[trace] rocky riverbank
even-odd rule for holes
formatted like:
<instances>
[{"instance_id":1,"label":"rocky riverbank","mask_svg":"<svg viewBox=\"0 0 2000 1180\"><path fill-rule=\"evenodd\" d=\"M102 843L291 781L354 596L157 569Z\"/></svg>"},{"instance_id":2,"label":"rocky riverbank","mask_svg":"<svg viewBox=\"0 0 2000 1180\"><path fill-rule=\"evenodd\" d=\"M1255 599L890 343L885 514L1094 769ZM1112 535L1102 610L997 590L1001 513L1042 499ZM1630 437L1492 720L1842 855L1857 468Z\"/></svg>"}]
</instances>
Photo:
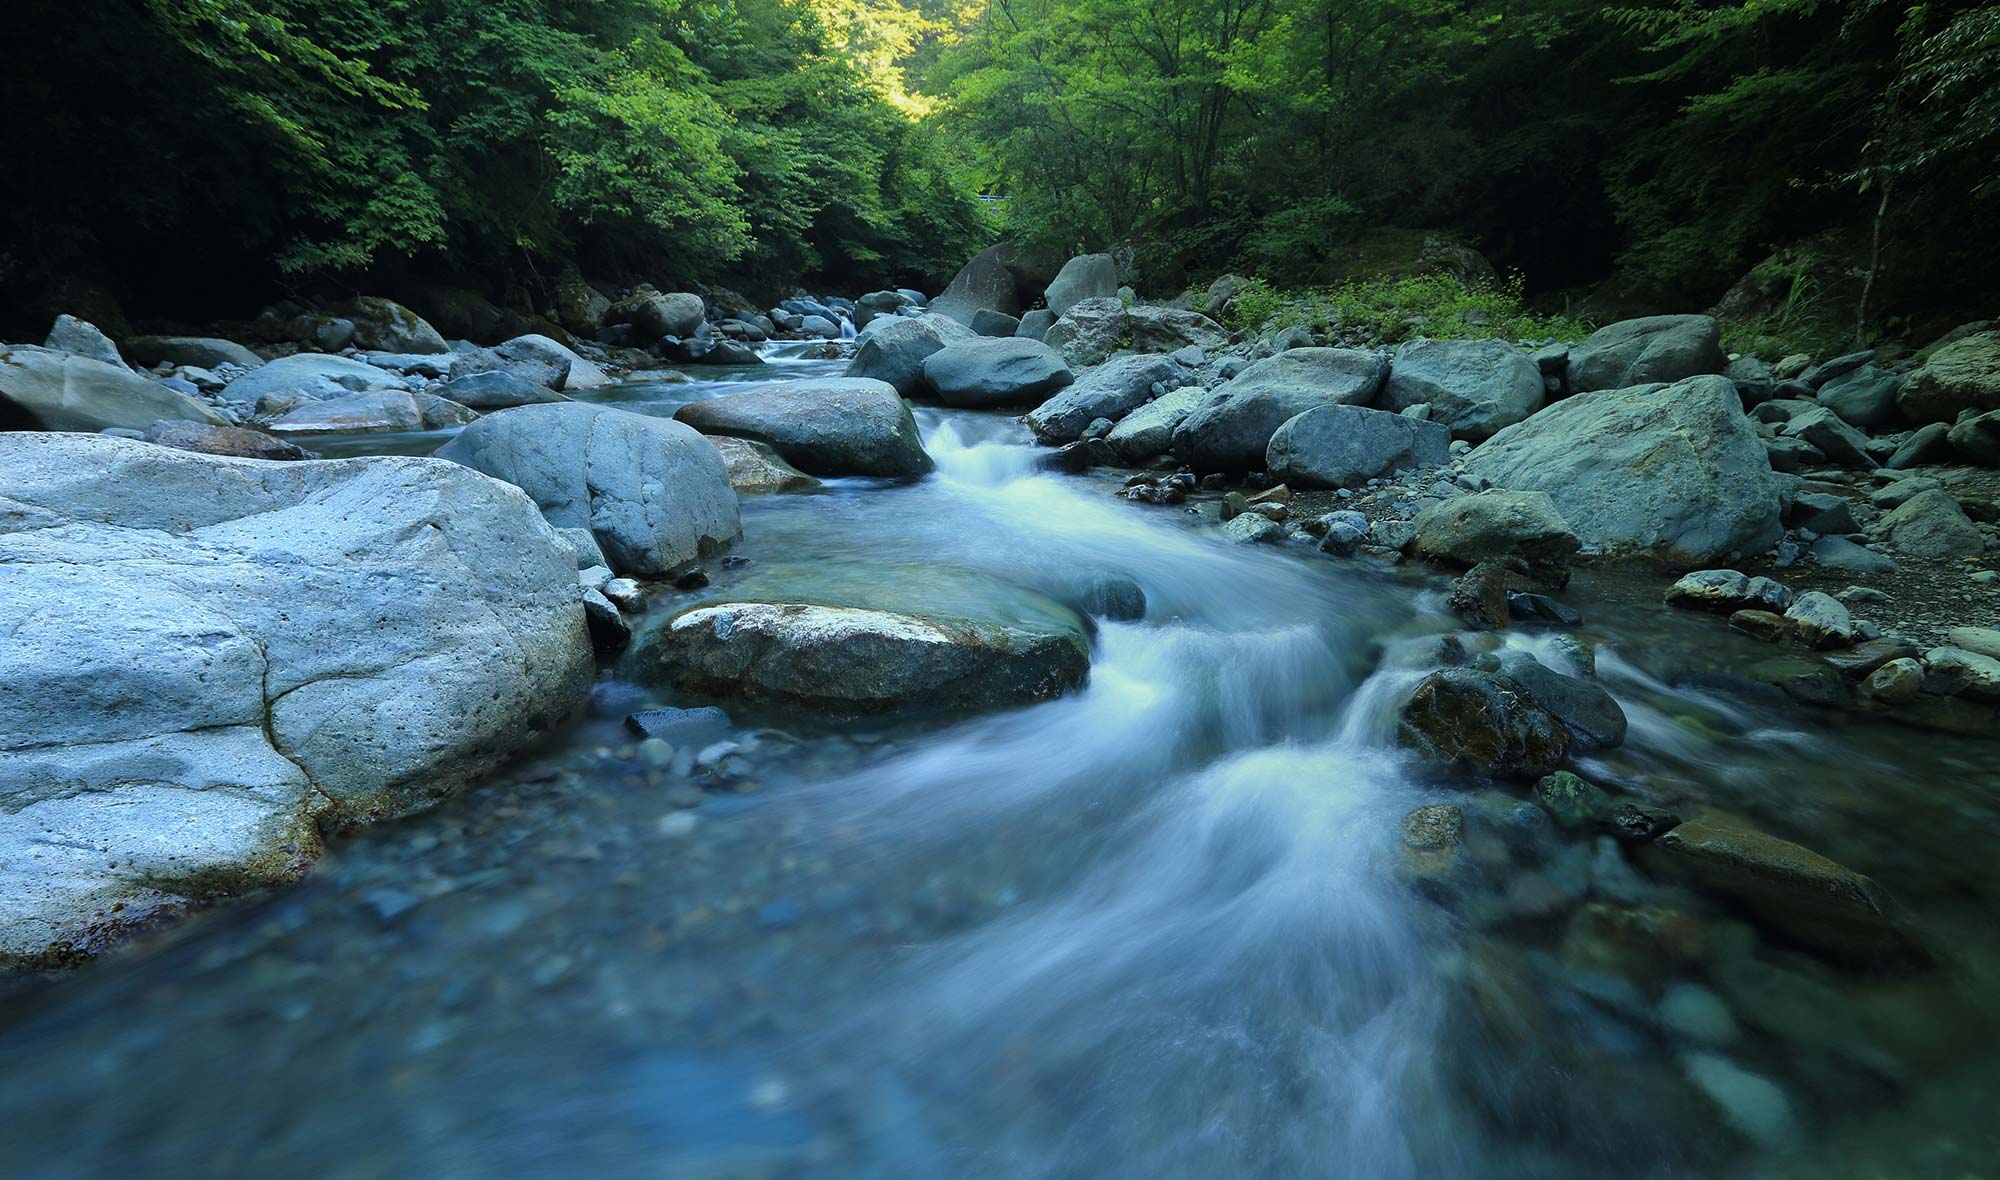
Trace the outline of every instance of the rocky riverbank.
<instances>
[{"instance_id":1,"label":"rocky riverbank","mask_svg":"<svg viewBox=\"0 0 2000 1180\"><path fill-rule=\"evenodd\" d=\"M7 560L22 599L87 600L58 583L100 562L164 571L129 599L180 598L91 625L90 709L58 709L60 627L19 648L8 799L6 955L24 965L83 956L149 914L297 876L327 831L411 810L472 780L580 708L593 653L696 697L848 714L938 707L962 713L1065 694L1087 680L1093 620L1143 617L1145 595L1127 583L1088 581L1050 595L940 567L812 584L725 578L726 594L700 591L743 532L739 496L814 490L825 479L922 480L932 469L910 403L1021 413L1056 470L1114 475L1126 500L1214 519L1225 538L1413 572L1418 592L1436 590L1467 631L1389 655L1412 672L1401 744L1459 775L1536 779L1623 741L1624 716L1591 678L1588 644L1540 657L1498 651L1479 636L1563 630L1579 621L1562 589L1575 569L1626 567L1658 577L1660 593L1774 645L1751 675L1813 709L1850 709L1961 733L1991 733L1996 711L1993 420L2000 411L2000 333L1974 324L1894 367L1871 353L1830 359L1726 357L1706 316L1670 316L1610 325L1577 344L1416 339L1393 350L1297 330L1245 338L1215 321L1237 285L1177 305L1136 302L1108 256L1080 256L1049 278L1025 273L1002 248L976 257L935 301L909 290L790 300L759 310L730 295L577 289L552 321L452 315L487 341L456 340L389 299L269 309L238 335L109 338L66 316L43 343L0 352L0 395L17 419ZM686 403L669 419L588 400L625 377L682 380L662 363L763 367L772 339L851 358L839 379L771 380ZM295 441L376 437L421 439L439 458L313 461ZM1680 818L1633 802L1605 805L1605 821L1649 844ZM124 661L153 669L142 689L107 671ZM672 613L634 646L650 600ZM360 577L365 591L330 595L303 588ZM464 707L435 687L446 664Z\"/></svg>"}]
</instances>

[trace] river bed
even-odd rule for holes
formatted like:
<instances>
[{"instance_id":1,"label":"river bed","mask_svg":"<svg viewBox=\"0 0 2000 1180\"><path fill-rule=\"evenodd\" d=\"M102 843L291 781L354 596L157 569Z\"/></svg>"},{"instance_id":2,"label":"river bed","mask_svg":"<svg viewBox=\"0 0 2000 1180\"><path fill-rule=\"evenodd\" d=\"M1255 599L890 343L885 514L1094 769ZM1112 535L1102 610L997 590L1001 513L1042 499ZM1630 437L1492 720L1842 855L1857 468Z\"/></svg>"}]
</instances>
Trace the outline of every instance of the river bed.
<instances>
[{"instance_id":1,"label":"river bed","mask_svg":"<svg viewBox=\"0 0 2000 1180\"><path fill-rule=\"evenodd\" d=\"M1093 579L1129 577L1148 599L1140 622L1097 621L1090 683L1073 696L995 715L830 722L774 710L735 709L734 748L707 768L641 763L622 718L639 707L684 703L606 671L587 717L493 783L429 812L342 839L298 888L209 910L0 1007L0 1175L13 1176L634 1177L1966 1177L2000 1160L1992 989L2000 979L2000 750L1993 744L1800 711L1734 678L1769 648L1659 605L1657 582L1582 576L1565 596L1632 726L1626 745L1581 767L1588 777L1673 807L1717 806L1871 875L1905 907L1941 960L1931 969L1866 975L1819 962L1700 895L1652 880L1607 839L1557 830L1519 789L1466 791L1393 748L1394 706L1418 674L1380 658L1395 640L1454 628L1425 574L1223 541L1195 516L1117 499L1112 479L1044 473L1025 429L1005 415L922 408L917 414L938 472L915 485L836 479L814 494L744 499L744 537L703 589L656 598L648 624L751 578L803 586L909 584L947 566L1072 599ZM785 360L683 383L627 383L588 396L653 414L757 380L835 374L840 362ZM1416 806L1460 806L1466 833L1448 898L1411 863L1400 822ZM324 454L429 453L443 434L301 440ZM1506 640L1546 649L1548 632Z\"/></svg>"}]
</instances>

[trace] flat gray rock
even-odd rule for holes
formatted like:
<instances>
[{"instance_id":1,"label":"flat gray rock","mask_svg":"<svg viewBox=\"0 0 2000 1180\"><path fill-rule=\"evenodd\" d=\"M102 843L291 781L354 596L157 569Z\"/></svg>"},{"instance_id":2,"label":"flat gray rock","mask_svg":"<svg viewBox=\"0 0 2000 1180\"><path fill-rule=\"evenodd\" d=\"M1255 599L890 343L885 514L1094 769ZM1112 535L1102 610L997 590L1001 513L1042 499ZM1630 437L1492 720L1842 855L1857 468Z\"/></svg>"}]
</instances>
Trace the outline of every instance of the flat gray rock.
<instances>
[{"instance_id":1,"label":"flat gray rock","mask_svg":"<svg viewBox=\"0 0 2000 1180\"><path fill-rule=\"evenodd\" d=\"M45 430L95 432L112 427L143 431L159 420L183 420L227 426L228 421L222 414L198 399L140 376L121 364L115 365L68 353L25 345L0 348L0 397Z\"/></svg>"}]
</instances>

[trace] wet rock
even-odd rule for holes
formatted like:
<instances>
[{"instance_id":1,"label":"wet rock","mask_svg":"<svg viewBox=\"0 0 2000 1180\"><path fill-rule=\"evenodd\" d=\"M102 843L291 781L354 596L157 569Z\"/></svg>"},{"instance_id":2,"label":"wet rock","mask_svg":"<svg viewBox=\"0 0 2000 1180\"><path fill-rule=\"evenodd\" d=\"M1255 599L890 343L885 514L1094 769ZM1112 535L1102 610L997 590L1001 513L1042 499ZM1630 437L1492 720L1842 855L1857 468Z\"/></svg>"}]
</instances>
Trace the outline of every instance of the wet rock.
<instances>
[{"instance_id":1,"label":"wet rock","mask_svg":"<svg viewBox=\"0 0 2000 1180\"><path fill-rule=\"evenodd\" d=\"M1510 591L1507 596L1509 615L1516 620L1541 622L1566 627L1580 626L1583 621L1581 614L1562 603L1546 595L1535 593Z\"/></svg>"},{"instance_id":2,"label":"wet rock","mask_svg":"<svg viewBox=\"0 0 2000 1180\"><path fill-rule=\"evenodd\" d=\"M144 441L180 450L209 455L277 461L295 461L310 458L310 454L294 444L257 430L184 421L161 421L148 428L142 436Z\"/></svg>"},{"instance_id":3,"label":"wet rock","mask_svg":"<svg viewBox=\"0 0 2000 1180\"><path fill-rule=\"evenodd\" d=\"M423 806L479 775L568 715L586 694L593 667L570 551L522 494L472 471L430 459L385 458L289 464L206 456L130 440L83 434L0 434L0 492L13 508L0 536L0 596L13 630L0 658L0 779L9 785L0 821L0 956L34 956L122 903L169 893L203 897L293 879L317 855L319 825L358 822Z\"/></svg>"},{"instance_id":4,"label":"wet rock","mask_svg":"<svg viewBox=\"0 0 2000 1180\"><path fill-rule=\"evenodd\" d=\"M198 399L137 375L122 364L114 365L77 355L24 345L0 347L0 398L45 430L93 432L111 428L143 430L160 420L183 420L221 426L228 420Z\"/></svg>"},{"instance_id":5,"label":"wet rock","mask_svg":"<svg viewBox=\"0 0 2000 1180\"><path fill-rule=\"evenodd\" d=\"M1784 613L1795 637L1806 646L1817 649L1837 648L1851 646L1856 636L1855 622L1847 607L1832 596L1819 591L1807 591Z\"/></svg>"},{"instance_id":6,"label":"wet rock","mask_svg":"<svg viewBox=\"0 0 2000 1180\"><path fill-rule=\"evenodd\" d=\"M1525 419L1542 405L1545 391L1541 371L1527 354L1501 340L1419 340L1408 342L1397 350L1380 396L1381 405L1388 411L1399 411L1427 404L1429 420L1448 429L1450 436L1482 441L1502 428Z\"/></svg>"},{"instance_id":7,"label":"wet rock","mask_svg":"<svg viewBox=\"0 0 2000 1180\"><path fill-rule=\"evenodd\" d=\"M923 387L951 407L990 408L1040 402L1075 381L1070 368L1054 351L1038 341L1010 337L980 339L950 343L922 360L921 373Z\"/></svg>"},{"instance_id":8,"label":"wet rock","mask_svg":"<svg viewBox=\"0 0 2000 1180\"><path fill-rule=\"evenodd\" d=\"M977 709L1002 707L1056 696L1082 686L1089 669L1089 645L1081 618L1057 603L1022 589L999 587L927 610L794 602L729 601L704 604L683 611L643 641L637 654L640 669L681 689L737 699L777 701L828 713L864 713L910 708Z\"/></svg>"},{"instance_id":9,"label":"wet rock","mask_svg":"<svg viewBox=\"0 0 2000 1180\"><path fill-rule=\"evenodd\" d=\"M625 725L630 731L643 737L693 747L703 746L730 731L733 721L724 709L712 706L691 708L661 708L644 710L630 715L625 719Z\"/></svg>"},{"instance_id":10,"label":"wet rock","mask_svg":"<svg viewBox=\"0 0 2000 1180\"><path fill-rule=\"evenodd\" d=\"M1529 694L1537 704L1557 718L1571 735L1570 749L1579 753L1614 748L1624 743L1628 725L1625 714L1610 693L1594 681L1565 675L1543 665L1526 652L1508 651L1500 655L1500 673Z\"/></svg>"},{"instance_id":11,"label":"wet rock","mask_svg":"<svg viewBox=\"0 0 2000 1180\"><path fill-rule=\"evenodd\" d=\"M1594 824L1609 815L1612 807L1611 799L1604 791L1567 771L1558 771L1539 780L1534 787L1534 798L1562 827L1573 828Z\"/></svg>"},{"instance_id":12,"label":"wet rock","mask_svg":"<svg viewBox=\"0 0 2000 1180\"><path fill-rule=\"evenodd\" d=\"M1934 489L1920 492L1884 515L1881 521L1891 542L1899 552L1914 557L1938 559L1979 555L1985 550L1984 538L1948 492Z\"/></svg>"},{"instance_id":13,"label":"wet rock","mask_svg":"<svg viewBox=\"0 0 2000 1180\"><path fill-rule=\"evenodd\" d=\"M1781 537L1779 481L1731 385L1721 377L1697 377L1664 389L1621 389L1574 395L1495 435L1468 454L1466 469L1512 491L1546 491L1564 520L1584 542L1609 552L1641 554L1689 564L1703 564L1731 552L1760 553Z\"/></svg>"},{"instance_id":14,"label":"wet rock","mask_svg":"<svg viewBox=\"0 0 2000 1180\"><path fill-rule=\"evenodd\" d=\"M1490 490L1429 505L1417 516L1415 546L1426 557L1465 565L1515 558L1552 570L1562 570L1580 547L1579 540L1547 493Z\"/></svg>"},{"instance_id":15,"label":"wet rock","mask_svg":"<svg viewBox=\"0 0 2000 1180\"><path fill-rule=\"evenodd\" d=\"M439 455L524 489L554 526L588 529L617 570L659 577L722 549L741 534L737 502L723 458L697 432L676 422L592 404L574 402L501 410L470 425L438 451Z\"/></svg>"},{"instance_id":16,"label":"wet rock","mask_svg":"<svg viewBox=\"0 0 2000 1180\"><path fill-rule=\"evenodd\" d=\"M1503 565L1493 562L1481 562L1455 581L1446 601L1447 608L1475 629L1496 630L1505 628L1510 618L1508 598L1508 572Z\"/></svg>"},{"instance_id":17,"label":"wet rock","mask_svg":"<svg viewBox=\"0 0 2000 1180\"><path fill-rule=\"evenodd\" d=\"M600 590L588 589L583 591L582 598L586 622L593 648L599 655L610 655L624 650L631 641L631 630L622 613Z\"/></svg>"},{"instance_id":18,"label":"wet rock","mask_svg":"<svg viewBox=\"0 0 2000 1180\"><path fill-rule=\"evenodd\" d=\"M731 435L765 443L802 471L815 476L859 475L912 478L930 471L933 462L923 448L909 407L889 384L874 379L839 378L771 383L683 406L674 418L707 434Z\"/></svg>"},{"instance_id":19,"label":"wet rock","mask_svg":"<svg viewBox=\"0 0 2000 1180\"><path fill-rule=\"evenodd\" d=\"M1464 816L1458 806L1435 804L1417 808L1407 814L1400 823L1404 853L1399 873L1405 879L1421 885L1436 883L1455 867L1464 827Z\"/></svg>"},{"instance_id":20,"label":"wet rock","mask_svg":"<svg viewBox=\"0 0 2000 1180\"><path fill-rule=\"evenodd\" d=\"M723 459L730 484L739 495L791 493L809 491L821 487L820 481L800 471L782 459L774 449L763 443L726 436L704 436Z\"/></svg>"},{"instance_id":21,"label":"wet rock","mask_svg":"<svg viewBox=\"0 0 2000 1180\"><path fill-rule=\"evenodd\" d=\"M1267 448L1265 466L1272 476L1308 488L1360 487L1370 479L1404 468L1442 466L1449 459L1450 432L1436 423L1353 405L1324 405L1308 410L1284 422L1274 433Z\"/></svg>"},{"instance_id":22,"label":"wet rock","mask_svg":"<svg viewBox=\"0 0 2000 1180\"><path fill-rule=\"evenodd\" d=\"M1048 469L1074 474L1115 461L1115 457L1101 438L1084 438L1058 447L1045 457L1044 464Z\"/></svg>"},{"instance_id":23,"label":"wet rock","mask_svg":"<svg viewBox=\"0 0 2000 1180\"><path fill-rule=\"evenodd\" d=\"M1085 612L1093 616L1113 621L1136 621L1145 618L1147 599L1143 588L1130 578L1106 575L1093 580L1085 590L1080 605Z\"/></svg>"},{"instance_id":24,"label":"wet rock","mask_svg":"<svg viewBox=\"0 0 2000 1180\"><path fill-rule=\"evenodd\" d=\"M1685 822L1641 850L1642 864L1654 873L1726 895L1795 942L1838 958L1874 961L1906 955L1913 946L1896 924L1885 896L1872 880L1801 846L1725 819L1704 819Z\"/></svg>"},{"instance_id":25,"label":"wet rock","mask_svg":"<svg viewBox=\"0 0 2000 1180\"><path fill-rule=\"evenodd\" d=\"M1356 350L1306 347L1291 349L1248 366L1239 375L1210 392L1175 430L1173 449L1181 459L1201 471L1245 472L1265 467L1272 438L1285 423L1313 408L1330 405L1356 405L1370 401L1381 387L1388 370L1384 356Z\"/></svg>"},{"instance_id":26,"label":"wet rock","mask_svg":"<svg viewBox=\"0 0 2000 1180\"><path fill-rule=\"evenodd\" d=\"M1887 639L1871 639L1859 643L1848 649L1828 652L1823 658L1831 665L1850 678L1863 677L1890 660L1918 655L1917 649L1909 643ZM1838 597L1851 597L1844 594Z\"/></svg>"},{"instance_id":27,"label":"wet rock","mask_svg":"<svg viewBox=\"0 0 2000 1180\"><path fill-rule=\"evenodd\" d=\"M1124 356L1087 370L1071 385L1023 417L1040 442L1053 445L1077 440L1093 421L1103 417L1117 423L1147 403L1156 385L1172 388L1182 385L1186 373L1176 361L1160 355Z\"/></svg>"},{"instance_id":28,"label":"wet rock","mask_svg":"<svg viewBox=\"0 0 2000 1180\"><path fill-rule=\"evenodd\" d=\"M1613 805L1605 819L1605 826L1616 839L1627 846L1649 843L1679 825L1682 821L1678 815L1662 809L1622 802Z\"/></svg>"},{"instance_id":29,"label":"wet rock","mask_svg":"<svg viewBox=\"0 0 2000 1180\"><path fill-rule=\"evenodd\" d=\"M1795 1148L1801 1133L1784 1090L1766 1077L1749 1072L1727 1058L1711 1053L1690 1053L1682 1056L1683 1069L1691 1082L1713 1102L1727 1124L1754 1143L1769 1149Z\"/></svg>"},{"instance_id":30,"label":"wet rock","mask_svg":"<svg viewBox=\"0 0 2000 1180\"><path fill-rule=\"evenodd\" d=\"M924 392L922 381L922 364L929 356L951 344L973 340L977 336L967 326L945 316L927 314L911 317L887 317L868 325L868 330L860 336L858 348L844 375L849 378L874 380L888 383L904 396L917 396Z\"/></svg>"},{"instance_id":31,"label":"wet rock","mask_svg":"<svg viewBox=\"0 0 2000 1180\"><path fill-rule=\"evenodd\" d=\"M1971 335L1935 349L1922 367L1911 373L1897 394L1897 404L1905 416L1918 423L1951 424L1964 410L1983 412L2000 408L2000 331Z\"/></svg>"},{"instance_id":32,"label":"wet rock","mask_svg":"<svg viewBox=\"0 0 2000 1180\"><path fill-rule=\"evenodd\" d=\"M1744 610L1781 612L1789 608L1795 599L1791 590L1767 577L1752 578L1736 570L1714 569L1695 571L1682 577L1666 593L1666 602L1671 606L1728 613Z\"/></svg>"},{"instance_id":33,"label":"wet rock","mask_svg":"<svg viewBox=\"0 0 2000 1180\"><path fill-rule=\"evenodd\" d=\"M1554 771L1567 757L1570 745L1569 730L1520 686L1502 676L1465 669L1448 669L1428 675L1403 707L1397 729L1398 743L1430 760L1458 765L1478 773L1502 776L1538 776Z\"/></svg>"},{"instance_id":34,"label":"wet rock","mask_svg":"<svg viewBox=\"0 0 2000 1180\"><path fill-rule=\"evenodd\" d=\"M1621 389L1652 383L1671 383L1699 375L1720 373L1727 361L1720 347L1720 328L1712 317L1697 315L1667 315L1623 321L1603 327L1569 352L1569 380L1576 392ZM1735 399L1734 386L1729 385L1730 398Z\"/></svg>"},{"instance_id":35,"label":"wet rock","mask_svg":"<svg viewBox=\"0 0 2000 1180\"><path fill-rule=\"evenodd\" d=\"M1759 609L1741 609L1731 613L1728 622L1732 628L1766 642L1779 642L1791 636L1792 622L1784 616L1773 612Z\"/></svg>"},{"instance_id":36,"label":"wet rock","mask_svg":"<svg viewBox=\"0 0 2000 1180\"><path fill-rule=\"evenodd\" d=\"M1914 702L1921 693L1925 677L1924 665L1914 658L1901 658L1887 661L1868 675L1864 685L1866 693L1872 698L1887 704L1900 705Z\"/></svg>"}]
</instances>

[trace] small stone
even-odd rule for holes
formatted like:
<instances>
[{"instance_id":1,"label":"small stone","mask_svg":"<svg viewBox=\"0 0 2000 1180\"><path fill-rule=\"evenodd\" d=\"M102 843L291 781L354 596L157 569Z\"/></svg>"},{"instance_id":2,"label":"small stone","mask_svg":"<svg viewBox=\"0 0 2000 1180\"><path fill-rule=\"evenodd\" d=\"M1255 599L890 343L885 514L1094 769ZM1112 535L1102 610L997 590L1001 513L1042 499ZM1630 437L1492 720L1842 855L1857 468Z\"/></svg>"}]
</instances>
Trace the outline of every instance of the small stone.
<instances>
[{"instance_id":1,"label":"small stone","mask_svg":"<svg viewBox=\"0 0 2000 1180\"><path fill-rule=\"evenodd\" d=\"M643 765L652 769L664 769L672 765L675 753L674 747L662 738L650 737L639 742L637 749L637 760Z\"/></svg>"},{"instance_id":2,"label":"small stone","mask_svg":"<svg viewBox=\"0 0 2000 1180\"><path fill-rule=\"evenodd\" d=\"M1887 704L1907 704L1917 699L1921 692L1925 676L1924 664L1913 658L1899 658L1884 663L1869 675L1863 686L1870 697Z\"/></svg>"},{"instance_id":3,"label":"small stone","mask_svg":"<svg viewBox=\"0 0 2000 1180\"><path fill-rule=\"evenodd\" d=\"M645 605L644 595L637 582L628 578L615 578L607 581L598 589L605 597L623 611L641 611Z\"/></svg>"},{"instance_id":4,"label":"small stone","mask_svg":"<svg viewBox=\"0 0 2000 1180\"><path fill-rule=\"evenodd\" d=\"M1855 623L1847 607L1832 596L1819 591L1810 591L1800 596L1784 617L1792 623L1794 635L1808 646L1817 649L1850 647L1855 640Z\"/></svg>"},{"instance_id":5,"label":"small stone","mask_svg":"<svg viewBox=\"0 0 2000 1180\"><path fill-rule=\"evenodd\" d=\"M1417 808L1406 815L1402 821L1403 841L1412 848L1427 850L1446 848L1458 843L1463 829L1463 814L1459 807L1446 804L1436 804Z\"/></svg>"},{"instance_id":6,"label":"small stone","mask_svg":"<svg viewBox=\"0 0 2000 1180\"><path fill-rule=\"evenodd\" d=\"M1509 621L1508 571L1502 564L1488 561L1479 563L1454 583L1446 604L1448 609L1474 628L1485 630L1503 629Z\"/></svg>"},{"instance_id":7,"label":"small stone","mask_svg":"<svg viewBox=\"0 0 2000 1180\"><path fill-rule=\"evenodd\" d=\"M1611 805L1609 795L1571 772L1559 771L1541 779L1534 787L1535 800L1563 827L1577 827L1594 821L1608 813Z\"/></svg>"},{"instance_id":8,"label":"small stone","mask_svg":"<svg viewBox=\"0 0 2000 1180\"><path fill-rule=\"evenodd\" d=\"M661 836L671 838L683 837L693 833L699 825L699 816L694 811L676 811L660 818L655 828Z\"/></svg>"}]
</instances>

